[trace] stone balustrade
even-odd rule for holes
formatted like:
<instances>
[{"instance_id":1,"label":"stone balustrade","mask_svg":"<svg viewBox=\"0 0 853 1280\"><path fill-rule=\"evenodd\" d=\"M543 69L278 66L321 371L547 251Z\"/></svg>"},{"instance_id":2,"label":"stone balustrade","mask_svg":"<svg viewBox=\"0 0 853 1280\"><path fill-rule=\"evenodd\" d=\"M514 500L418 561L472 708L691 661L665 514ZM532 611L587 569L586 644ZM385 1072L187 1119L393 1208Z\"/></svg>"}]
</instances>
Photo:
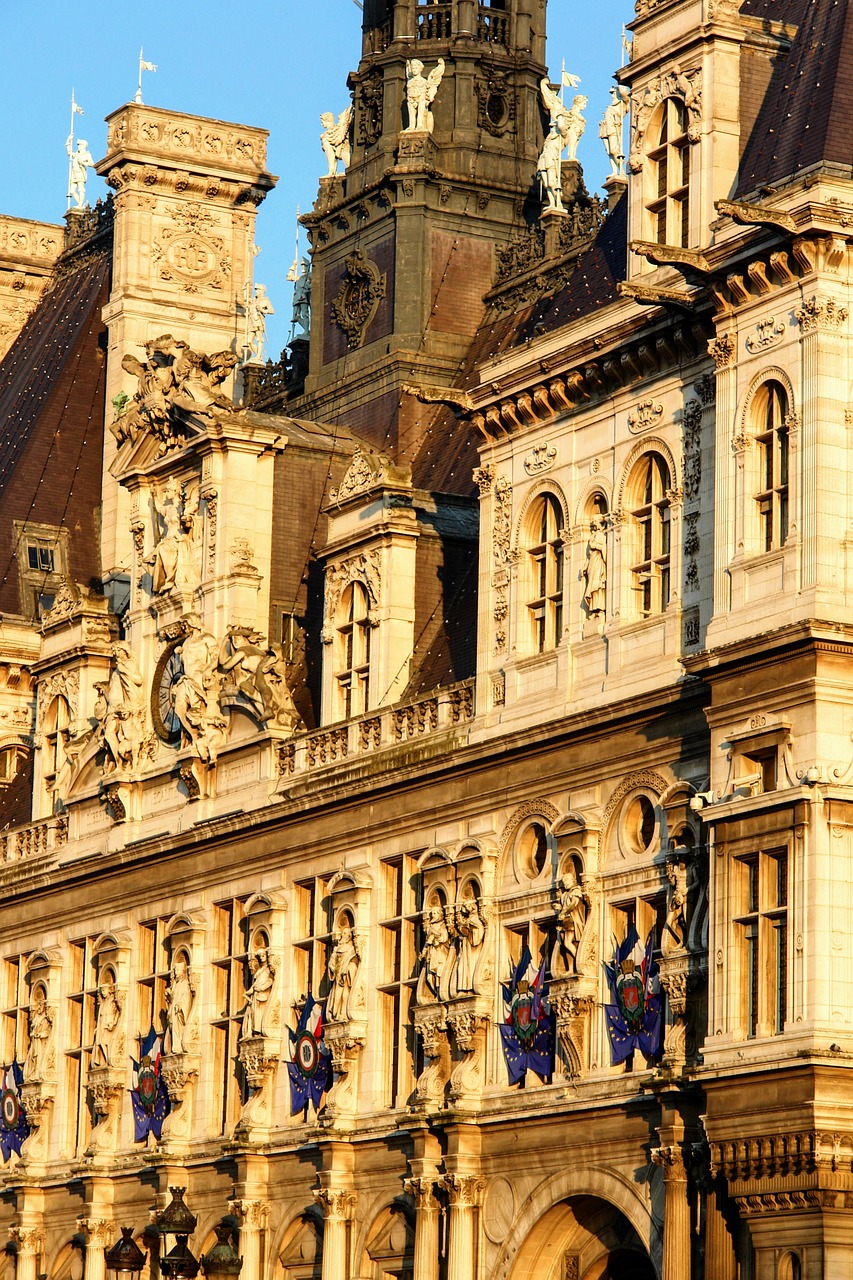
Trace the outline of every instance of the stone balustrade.
<instances>
[{"instance_id":1,"label":"stone balustrade","mask_svg":"<svg viewBox=\"0 0 853 1280\"><path fill-rule=\"evenodd\" d=\"M278 744L279 773L284 779L374 751L401 745L468 722L473 717L474 680L469 680L408 703L380 708L348 721L289 739Z\"/></svg>"},{"instance_id":2,"label":"stone balustrade","mask_svg":"<svg viewBox=\"0 0 853 1280\"><path fill-rule=\"evenodd\" d=\"M6 863L16 862L52 852L67 842L68 834L68 819L64 816L44 819L15 828L0 832L0 848L1 860Z\"/></svg>"}]
</instances>

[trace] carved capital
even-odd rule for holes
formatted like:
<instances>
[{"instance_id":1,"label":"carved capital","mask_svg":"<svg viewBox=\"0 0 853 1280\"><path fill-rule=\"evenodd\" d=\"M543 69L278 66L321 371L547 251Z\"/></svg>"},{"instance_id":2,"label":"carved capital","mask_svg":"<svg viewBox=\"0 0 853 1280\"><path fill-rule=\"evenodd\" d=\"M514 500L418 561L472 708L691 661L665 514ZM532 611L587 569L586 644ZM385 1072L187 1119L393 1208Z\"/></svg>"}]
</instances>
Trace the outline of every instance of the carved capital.
<instances>
[{"instance_id":1,"label":"carved capital","mask_svg":"<svg viewBox=\"0 0 853 1280\"><path fill-rule=\"evenodd\" d=\"M473 1051L478 1034L488 1024L488 1018L471 1011L466 1011L449 1015L448 1022L453 1032L458 1049L463 1053L469 1053Z\"/></svg>"},{"instance_id":2,"label":"carved capital","mask_svg":"<svg viewBox=\"0 0 853 1280\"><path fill-rule=\"evenodd\" d=\"M665 1182L685 1182L687 1178L687 1172L682 1151L680 1147L672 1145L668 1145L651 1149L651 1157L652 1163L663 1169Z\"/></svg>"},{"instance_id":3,"label":"carved capital","mask_svg":"<svg viewBox=\"0 0 853 1280\"><path fill-rule=\"evenodd\" d=\"M357 1198L353 1191L346 1189L322 1187L313 1189L312 1194L315 1202L321 1209L325 1220L335 1219L340 1220L347 1220L351 1218L354 1212Z\"/></svg>"},{"instance_id":4,"label":"carved capital","mask_svg":"<svg viewBox=\"0 0 853 1280\"><path fill-rule=\"evenodd\" d=\"M200 1066L200 1056L183 1053L178 1054L165 1054L161 1056L160 1071L171 1102L175 1104L183 1101L187 1091L197 1078Z\"/></svg>"},{"instance_id":5,"label":"carved capital","mask_svg":"<svg viewBox=\"0 0 853 1280\"><path fill-rule=\"evenodd\" d=\"M276 1068L280 1056L279 1047L275 1040L261 1035L244 1037L239 1041L238 1056L245 1073L249 1086L254 1089L259 1089Z\"/></svg>"},{"instance_id":6,"label":"carved capital","mask_svg":"<svg viewBox=\"0 0 853 1280\"><path fill-rule=\"evenodd\" d=\"M403 1184L404 1190L414 1199L418 1213L426 1211L436 1211L441 1207L435 1194L436 1188L440 1183L433 1177L412 1176L405 1179Z\"/></svg>"},{"instance_id":7,"label":"carved capital","mask_svg":"<svg viewBox=\"0 0 853 1280\"><path fill-rule=\"evenodd\" d=\"M816 296L805 301L802 307L795 311L795 318L804 334L820 329L838 331L848 318L848 309L839 305L834 298L820 298Z\"/></svg>"},{"instance_id":8,"label":"carved capital","mask_svg":"<svg viewBox=\"0 0 853 1280\"><path fill-rule=\"evenodd\" d=\"M485 1187L485 1179L476 1175L447 1174L442 1177L439 1184L447 1191L451 1208L473 1208L479 1204Z\"/></svg>"},{"instance_id":9,"label":"carved capital","mask_svg":"<svg viewBox=\"0 0 853 1280\"><path fill-rule=\"evenodd\" d=\"M114 1221L109 1219L90 1217L80 1217L77 1221L79 1230L85 1237L87 1248L104 1249L110 1246L113 1241L116 1229Z\"/></svg>"},{"instance_id":10,"label":"carved capital","mask_svg":"<svg viewBox=\"0 0 853 1280\"><path fill-rule=\"evenodd\" d=\"M37 1255L42 1251L44 1244L44 1234L41 1228L32 1226L14 1225L9 1228L9 1236L11 1241L16 1244L19 1255Z\"/></svg>"},{"instance_id":11,"label":"carved capital","mask_svg":"<svg viewBox=\"0 0 853 1280\"><path fill-rule=\"evenodd\" d=\"M269 1206L266 1201L234 1198L228 1201L229 1212L237 1218L241 1229L249 1228L258 1230L265 1229L268 1223L269 1213Z\"/></svg>"},{"instance_id":12,"label":"carved capital","mask_svg":"<svg viewBox=\"0 0 853 1280\"><path fill-rule=\"evenodd\" d=\"M733 333L724 333L709 342L708 349L718 371L730 365L736 352L737 343Z\"/></svg>"}]
</instances>

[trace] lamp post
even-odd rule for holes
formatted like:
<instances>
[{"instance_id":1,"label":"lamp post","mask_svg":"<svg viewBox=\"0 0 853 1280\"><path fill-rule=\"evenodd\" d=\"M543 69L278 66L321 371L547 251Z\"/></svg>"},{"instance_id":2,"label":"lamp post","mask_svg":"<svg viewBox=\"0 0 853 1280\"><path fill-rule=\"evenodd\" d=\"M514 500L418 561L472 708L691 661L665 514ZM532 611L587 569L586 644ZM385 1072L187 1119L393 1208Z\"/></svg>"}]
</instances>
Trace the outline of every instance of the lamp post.
<instances>
[{"instance_id":1,"label":"lamp post","mask_svg":"<svg viewBox=\"0 0 853 1280\"><path fill-rule=\"evenodd\" d=\"M183 1201L186 1187L170 1187L171 1201L158 1216L157 1223L160 1234L165 1240L168 1235L174 1235L175 1242L172 1248L160 1261L160 1273L169 1280L195 1280L199 1269L199 1263L188 1247L188 1238L196 1229L197 1220Z\"/></svg>"},{"instance_id":2,"label":"lamp post","mask_svg":"<svg viewBox=\"0 0 853 1280\"><path fill-rule=\"evenodd\" d=\"M121 1227L122 1237L103 1255L108 1273L113 1280L139 1280L141 1272L145 1264L146 1256L133 1239L133 1227Z\"/></svg>"},{"instance_id":3,"label":"lamp post","mask_svg":"<svg viewBox=\"0 0 853 1280\"><path fill-rule=\"evenodd\" d=\"M201 1268L206 1280L232 1280L239 1275L243 1261L230 1243L231 1227L226 1223L222 1223L215 1228L217 1241L201 1259Z\"/></svg>"}]
</instances>

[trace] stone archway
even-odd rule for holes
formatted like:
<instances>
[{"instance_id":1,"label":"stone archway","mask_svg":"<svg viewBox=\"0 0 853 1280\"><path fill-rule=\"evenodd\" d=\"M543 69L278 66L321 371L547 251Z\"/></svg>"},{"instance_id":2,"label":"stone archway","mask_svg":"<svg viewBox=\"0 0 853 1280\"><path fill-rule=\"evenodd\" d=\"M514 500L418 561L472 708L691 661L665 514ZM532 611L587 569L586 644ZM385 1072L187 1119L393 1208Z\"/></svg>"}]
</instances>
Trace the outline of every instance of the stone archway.
<instances>
[{"instance_id":1,"label":"stone archway","mask_svg":"<svg viewBox=\"0 0 853 1280\"><path fill-rule=\"evenodd\" d=\"M625 1214L613 1204L597 1196L584 1194L571 1196L555 1205L542 1216L521 1244L508 1273L508 1280L658 1280L658 1275L640 1236Z\"/></svg>"}]
</instances>

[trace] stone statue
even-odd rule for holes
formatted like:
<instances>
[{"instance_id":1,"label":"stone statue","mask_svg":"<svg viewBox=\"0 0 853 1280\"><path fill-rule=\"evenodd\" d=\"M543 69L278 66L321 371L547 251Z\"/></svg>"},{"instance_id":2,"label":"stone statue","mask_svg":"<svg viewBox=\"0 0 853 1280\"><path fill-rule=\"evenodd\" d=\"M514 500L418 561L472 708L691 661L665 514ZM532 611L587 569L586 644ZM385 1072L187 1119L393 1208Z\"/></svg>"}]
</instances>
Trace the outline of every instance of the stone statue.
<instances>
[{"instance_id":1,"label":"stone statue","mask_svg":"<svg viewBox=\"0 0 853 1280\"><path fill-rule=\"evenodd\" d=\"M455 922L458 949L456 965L454 973L454 986L456 994L474 993L476 989L474 982L479 955L484 939L486 926L477 900L472 897L464 899L456 905Z\"/></svg>"},{"instance_id":2,"label":"stone statue","mask_svg":"<svg viewBox=\"0 0 853 1280\"><path fill-rule=\"evenodd\" d=\"M537 164L537 173L543 193L549 209L563 210L562 191L562 175L561 171L562 153L568 139L568 128L567 117L564 113L552 124L552 128L545 140Z\"/></svg>"},{"instance_id":3,"label":"stone statue","mask_svg":"<svg viewBox=\"0 0 853 1280\"><path fill-rule=\"evenodd\" d=\"M677 862L669 861L666 866L666 872L670 887L667 906L667 913L661 940L661 950L663 955L668 955L675 951L685 949L687 937L687 867L684 861Z\"/></svg>"},{"instance_id":4,"label":"stone statue","mask_svg":"<svg viewBox=\"0 0 853 1280\"><path fill-rule=\"evenodd\" d=\"M606 583L607 569L606 562L607 546L604 522L599 518L593 518L590 523L590 535L587 547L587 558L582 573L584 580L583 598L590 616L604 614L606 605Z\"/></svg>"},{"instance_id":5,"label":"stone statue","mask_svg":"<svg viewBox=\"0 0 853 1280\"><path fill-rule=\"evenodd\" d=\"M106 754L105 769L110 772L120 769L133 769L137 767L141 749L145 739L145 721L146 699L142 674L136 657L125 642L117 642L112 646L113 666L108 682L95 685L100 694L94 710L99 721L96 732Z\"/></svg>"},{"instance_id":6,"label":"stone statue","mask_svg":"<svg viewBox=\"0 0 853 1280\"><path fill-rule=\"evenodd\" d=\"M242 1021L241 1039L266 1035L269 1029L266 1025L266 1016L275 977L275 967L265 946L258 946L249 957L250 983L246 991L247 1002Z\"/></svg>"},{"instance_id":7,"label":"stone statue","mask_svg":"<svg viewBox=\"0 0 853 1280\"><path fill-rule=\"evenodd\" d=\"M221 677L217 667L218 646L213 635L202 630L199 619L193 615L186 619L187 634L180 647L183 671L173 687L175 712L186 736L201 761L209 765L215 765L220 750L226 739L227 721L220 706L220 689Z\"/></svg>"},{"instance_id":8,"label":"stone statue","mask_svg":"<svg viewBox=\"0 0 853 1280\"><path fill-rule=\"evenodd\" d=\"M294 282L292 322L293 327L298 326L307 334L310 328L311 289L312 279L312 272L310 260L303 257L301 267L301 272Z\"/></svg>"},{"instance_id":9,"label":"stone statue","mask_svg":"<svg viewBox=\"0 0 853 1280\"><path fill-rule=\"evenodd\" d=\"M235 681L238 691L250 702L257 717L276 727L294 730L303 723L295 707L286 678L286 664L281 645L267 645L260 633L253 628L233 625L229 628L220 650L219 669Z\"/></svg>"},{"instance_id":10,"label":"stone statue","mask_svg":"<svg viewBox=\"0 0 853 1280\"><path fill-rule=\"evenodd\" d=\"M559 93L552 88L548 79L545 77L540 80L540 91L543 103L549 115L550 125L553 130L559 119L567 114L567 109L564 102Z\"/></svg>"},{"instance_id":11,"label":"stone statue","mask_svg":"<svg viewBox=\"0 0 853 1280\"><path fill-rule=\"evenodd\" d=\"M115 1042L118 1038L122 1009L121 1000L111 971L107 970L98 988L98 1002L95 1033L90 1064L94 1068L118 1065L118 1061L113 1062Z\"/></svg>"},{"instance_id":12,"label":"stone statue","mask_svg":"<svg viewBox=\"0 0 853 1280\"><path fill-rule=\"evenodd\" d=\"M152 591L158 594L174 589L182 593L194 590L199 581L196 523L198 518L198 490L194 489L189 493L173 479L169 479L162 489L153 490L153 499L157 520L163 531L156 544L153 555L145 562L151 565Z\"/></svg>"},{"instance_id":13,"label":"stone statue","mask_svg":"<svg viewBox=\"0 0 853 1280\"><path fill-rule=\"evenodd\" d=\"M170 980L165 993L167 1029L165 1039L165 1052L170 1053L185 1053L188 1048L188 1031L194 1003L195 987L190 974L188 960L185 952L179 951L174 959L170 974Z\"/></svg>"},{"instance_id":14,"label":"stone statue","mask_svg":"<svg viewBox=\"0 0 853 1280\"><path fill-rule=\"evenodd\" d=\"M343 925L333 934L334 946L328 961L328 972L330 987L326 1008L328 1022L337 1022L346 1021L350 1015L350 1004L353 988L361 960L354 929L351 925Z\"/></svg>"},{"instance_id":15,"label":"stone statue","mask_svg":"<svg viewBox=\"0 0 853 1280\"><path fill-rule=\"evenodd\" d=\"M574 870L569 866L559 888L559 905L557 913L557 941L552 958L551 969L555 976L560 972L573 974L577 972L577 956L588 914L588 903L586 894L578 882Z\"/></svg>"},{"instance_id":16,"label":"stone statue","mask_svg":"<svg viewBox=\"0 0 853 1280\"><path fill-rule=\"evenodd\" d=\"M406 65L407 84L406 89L406 98L408 113L408 123L406 131L433 132L434 124L433 114L430 108L435 98L445 70L445 61L439 57L437 65L425 78L423 74L424 64L418 59L410 59Z\"/></svg>"},{"instance_id":17,"label":"stone statue","mask_svg":"<svg viewBox=\"0 0 853 1280\"><path fill-rule=\"evenodd\" d=\"M571 108L565 114L566 125L565 142L567 150L567 157L569 161L577 161L577 148L586 126L586 121L582 114L588 103L588 98L583 95L576 95L573 99Z\"/></svg>"},{"instance_id":18,"label":"stone statue","mask_svg":"<svg viewBox=\"0 0 853 1280\"><path fill-rule=\"evenodd\" d=\"M328 165L328 177L337 176L338 162L342 163L345 172L349 165L351 157L350 133L354 112L353 105L349 104L339 115L336 123L334 114L330 112L322 113L319 119L324 128L320 140Z\"/></svg>"},{"instance_id":19,"label":"stone statue","mask_svg":"<svg viewBox=\"0 0 853 1280\"><path fill-rule=\"evenodd\" d=\"M610 88L611 103L606 110L599 127L599 133L611 164L611 176L625 177L625 153L623 137L623 123L629 109L629 90L624 86Z\"/></svg>"},{"instance_id":20,"label":"stone statue","mask_svg":"<svg viewBox=\"0 0 853 1280\"><path fill-rule=\"evenodd\" d=\"M66 149L70 162L68 198L74 201L76 208L83 208L85 204L85 191L87 179L87 169L94 166L95 162L89 151L87 141L83 139L78 139L76 150L73 149L73 133L66 140Z\"/></svg>"},{"instance_id":21,"label":"stone statue","mask_svg":"<svg viewBox=\"0 0 853 1280\"><path fill-rule=\"evenodd\" d=\"M266 317L276 314L263 284L256 284L253 295L247 282L244 291L244 308L246 316L246 334L245 351L248 358L262 363L265 338Z\"/></svg>"},{"instance_id":22,"label":"stone statue","mask_svg":"<svg viewBox=\"0 0 853 1280\"><path fill-rule=\"evenodd\" d=\"M42 1080L48 1067L49 1047L53 1029L53 1016L47 1004L45 987L39 983L33 988L28 1018L29 1045L23 1066L23 1079L25 1083L34 1083Z\"/></svg>"},{"instance_id":23,"label":"stone statue","mask_svg":"<svg viewBox=\"0 0 853 1280\"><path fill-rule=\"evenodd\" d=\"M453 954L451 934L448 926L445 908L437 901L423 912L424 930L424 943L419 956L421 967L417 992L418 1003L427 1003L431 997L437 1000L445 1000L448 996L448 982L450 963Z\"/></svg>"},{"instance_id":24,"label":"stone statue","mask_svg":"<svg viewBox=\"0 0 853 1280\"><path fill-rule=\"evenodd\" d=\"M144 344L146 360L144 364L131 354L125 354L121 367L138 378L138 387L130 402L110 426L119 444L128 440L135 441L140 434L150 432L160 441L159 456L178 444L185 428L176 410L214 418L218 412L236 413L234 403L220 391L221 384L239 361L237 355L229 351L204 354L191 350L187 343L167 334Z\"/></svg>"}]
</instances>

